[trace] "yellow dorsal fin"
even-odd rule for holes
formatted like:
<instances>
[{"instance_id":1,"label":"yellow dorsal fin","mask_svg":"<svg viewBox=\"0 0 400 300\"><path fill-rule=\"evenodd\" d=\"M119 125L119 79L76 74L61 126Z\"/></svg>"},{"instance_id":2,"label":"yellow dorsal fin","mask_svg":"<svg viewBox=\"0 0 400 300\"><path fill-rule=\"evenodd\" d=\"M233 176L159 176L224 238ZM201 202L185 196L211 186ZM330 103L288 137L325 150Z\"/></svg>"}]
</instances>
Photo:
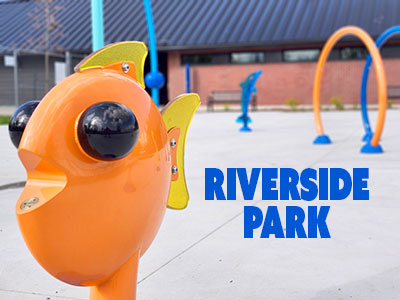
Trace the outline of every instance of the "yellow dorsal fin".
<instances>
[{"instance_id":1,"label":"yellow dorsal fin","mask_svg":"<svg viewBox=\"0 0 400 300\"><path fill-rule=\"evenodd\" d=\"M104 47L93 53L80 62L75 68L75 72L78 72L93 68L100 68L109 65L113 63L122 62L130 62L134 64L136 69L136 77L139 84L143 87L145 87L144 80L144 65L147 54L147 48L145 44L141 42L131 41L127 41L108 45Z\"/></svg>"},{"instance_id":2,"label":"yellow dorsal fin","mask_svg":"<svg viewBox=\"0 0 400 300\"><path fill-rule=\"evenodd\" d=\"M184 170L184 156L186 139L188 128L195 112L200 104L200 97L196 94L186 94L179 96L170 102L161 112L167 131L169 138L178 132L174 128L179 128L179 138L176 145L176 160L178 175L174 180L172 178L167 207L175 209L183 209L187 206L189 199ZM174 157L171 161L175 161Z\"/></svg>"}]
</instances>

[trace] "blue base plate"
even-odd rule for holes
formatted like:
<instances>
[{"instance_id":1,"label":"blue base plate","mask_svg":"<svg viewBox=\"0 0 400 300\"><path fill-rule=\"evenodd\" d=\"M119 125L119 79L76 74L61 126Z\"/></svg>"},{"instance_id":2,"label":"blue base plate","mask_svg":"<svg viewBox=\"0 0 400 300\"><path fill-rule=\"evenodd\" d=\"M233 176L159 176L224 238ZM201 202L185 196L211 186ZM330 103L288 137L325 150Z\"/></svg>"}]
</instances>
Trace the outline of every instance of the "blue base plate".
<instances>
[{"instance_id":1,"label":"blue base plate","mask_svg":"<svg viewBox=\"0 0 400 300\"><path fill-rule=\"evenodd\" d=\"M238 130L241 132L250 132L253 130L251 128L243 126L244 127L242 127Z\"/></svg>"},{"instance_id":2,"label":"blue base plate","mask_svg":"<svg viewBox=\"0 0 400 300\"><path fill-rule=\"evenodd\" d=\"M370 141L368 141L361 149L361 153L370 154L374 154L383 153L383 149L382 148L380 145L376 146L372 146L370 143Z\"/></svg>"},{"instance_id":3,"label":"blue base plate","mask_svg":"<svg viewBox=\"0 0 400 300\"><path fill-rule=\"evenodd\" d=\"M316 137L316 139L312 142L315 144L330 144L332 143L329 137L330 136L324 135L320 135Z\"/></svg>"}]
</instances>

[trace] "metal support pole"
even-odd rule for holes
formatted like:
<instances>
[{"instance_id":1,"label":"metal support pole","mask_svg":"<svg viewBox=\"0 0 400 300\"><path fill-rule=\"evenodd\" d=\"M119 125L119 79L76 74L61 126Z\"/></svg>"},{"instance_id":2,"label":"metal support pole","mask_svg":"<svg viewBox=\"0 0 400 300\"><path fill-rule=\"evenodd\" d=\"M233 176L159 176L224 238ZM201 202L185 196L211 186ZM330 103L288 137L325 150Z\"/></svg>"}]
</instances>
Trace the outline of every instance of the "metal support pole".
<instances>
[{"instance_id":1,"label":"metal support pole","mask_svg":"<svg viewBox=\"0 0 400 300\"><path fill-rule=\"evenodd\" d=\"M104 45L104 39L103 6L103 1L101 0L91 0L91 7L92 29L92 50L95 51L103 47Z\"/></svg>"},{"instance_id":2,"label":"metal support pole","mask_svg":"<svg viewBox=\"0 0 400 300\"><path fill-rule=\"evenodd\" d=\"M186 93L190 93L191 91L191 84L190 80L191 82L190 73L190 65L188 62L185 66L186 74Z\"/></svg>"},{"instance_id":3,"label":"metal support pole","mask_svg":"<svg viewBox=\"0 0 400 300\"><path fill-rule=\"evenodd\" d=\"M144 0L144 4L147 23L148 31L149 42L150 58L150 64L151 74L155 77L158 72L158 61L156 43L156 38L153 19L151 4L150 0ZM159 92L158 87L151 86L152 98L156 105L159 106Z\"/></svg>"},{"instance_id":4,"label":"metal support pole","mask_svg":"<svg viewBox=\"0 0 400 300\"><path fill-rule=\"evenodd\" d=\"M18 50L14 50L13 52L14 60L14 103L17 108L19 105L19 94L18 75Z\"/></svg>"}]
</instances>

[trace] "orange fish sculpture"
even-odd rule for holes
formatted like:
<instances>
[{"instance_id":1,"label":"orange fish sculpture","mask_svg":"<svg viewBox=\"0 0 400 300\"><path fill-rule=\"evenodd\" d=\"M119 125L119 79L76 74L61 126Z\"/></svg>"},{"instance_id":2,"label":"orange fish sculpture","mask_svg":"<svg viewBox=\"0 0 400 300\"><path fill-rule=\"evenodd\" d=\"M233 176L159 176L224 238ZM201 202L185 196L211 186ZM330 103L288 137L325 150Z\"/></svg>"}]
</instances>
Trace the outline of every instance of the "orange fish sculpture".
<instances>
[{"instance_id":1,"label":"orange fish sculpture","mask_svg":"<svg viewBox=\"0 0 400 300\"><path fill-rule=\"evenodd\" d=\"M186 136L189 124L201 101L197 94L185 94L172 101L160 112L144 89L143 70L147 49L142 42L123 42L107 46L89 56L76 66L75 73L58 84L40 101L31 101L18 108L9 124L10 137L27 172L27 182L16 204L16 213L20 229L27 245L36 260L52 275L62 281L74 285L90 287L90 300L131 300L136 298L136 289L138 262L153 241L162 221L166 208L181 209L186 207L189 199L184 176L184 153Z\"/></svg>"}]
</instances>

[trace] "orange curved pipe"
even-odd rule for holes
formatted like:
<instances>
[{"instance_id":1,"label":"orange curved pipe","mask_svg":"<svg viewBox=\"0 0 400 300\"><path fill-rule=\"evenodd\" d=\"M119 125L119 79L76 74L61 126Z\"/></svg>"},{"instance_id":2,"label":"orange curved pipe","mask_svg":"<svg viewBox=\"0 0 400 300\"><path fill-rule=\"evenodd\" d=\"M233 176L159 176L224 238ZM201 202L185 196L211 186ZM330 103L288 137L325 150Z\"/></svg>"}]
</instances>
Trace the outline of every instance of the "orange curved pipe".
<instances>
[{"instance_id":1,"label":"orange curved pipe","mask_svg":"<svg viewBox=\"0 0 400 300\"><path fill-rule=\"evenodd\" d=\"M377 122L373 137L370 142L372 146L378 146L379 141L383 130L385 120L387 103L387 89L386 78L382 59L378 49L369 34L360 28L353 26L345 26L333 33L324 46L320 56L318 62L314 79L313 94L313 107L316 130L318 135L323 135L324 133L321 117L320 108L320 88L323 68L331 51L339 39L347 35L355 35L364 43L370 53L374 63L374 67L377 75L378 95L378 115Z\"/></svg>"}]
</instances>

